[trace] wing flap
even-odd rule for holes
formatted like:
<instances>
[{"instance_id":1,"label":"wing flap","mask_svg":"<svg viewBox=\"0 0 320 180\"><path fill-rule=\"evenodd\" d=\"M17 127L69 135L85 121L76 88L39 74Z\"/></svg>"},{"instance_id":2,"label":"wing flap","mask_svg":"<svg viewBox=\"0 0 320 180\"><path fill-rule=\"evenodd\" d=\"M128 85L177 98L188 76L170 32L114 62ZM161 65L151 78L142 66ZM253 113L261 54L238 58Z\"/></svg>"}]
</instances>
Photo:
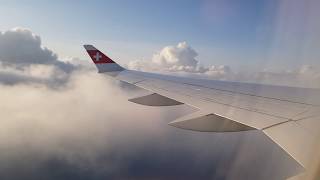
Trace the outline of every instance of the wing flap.
<instances>
[{"instance_id":1,"label":"wing flap","mask_svg":"<svg viewBox=\"0 0 320 180\"><path fill-rule=\"evenodd\" d=\"M132 102L143 105L152 106L172 106L184 104L173 99L171 99L167 97L160 95L156 93L155 93L144 96L130 99L128 100L131 102Z\"/></svg>"},{"instance_id":2,"label":"wing flap","mask_svg":"<svg viewBox=\"0 0 320 180\"><path fill-rule=\"evenodd\" d=\"M255 128L236 122L216 114L210 113L197 112L180 118L174 121L169 123L169 125L179 128L184 129L197 131L206 132L235 132L242 131L255 130Z\"/></svg>"}]
</instances>

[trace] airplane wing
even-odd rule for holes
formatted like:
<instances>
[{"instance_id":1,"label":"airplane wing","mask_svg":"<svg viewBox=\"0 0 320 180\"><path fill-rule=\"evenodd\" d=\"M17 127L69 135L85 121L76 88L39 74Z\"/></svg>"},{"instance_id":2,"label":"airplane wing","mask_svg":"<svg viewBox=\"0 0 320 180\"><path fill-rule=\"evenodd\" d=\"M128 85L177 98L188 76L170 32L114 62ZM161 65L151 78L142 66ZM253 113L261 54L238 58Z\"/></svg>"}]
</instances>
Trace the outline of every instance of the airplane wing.
<instances>
[{"instance_id":1,"label":"airplane wing","mask_svg":"<svg viewBox=\"0 0 320 180\"><path fill-rule=\"evenodd\" d=\"M99 72L109 75L117 79L150 91L150 94L145 96L131 99L129 101L143 105L154 106L170 106L184 104L191 106L199 110L194 113L188 114L169 123L171 125L180 128L197 131L212 132L230 132L254 130L259 130L263 132L286 151L290 155L305 168L316 165L318 168L319 158L319 143L318 143L320 123L320 91L316 89L298 88L256 84L196 79L185 78L130 70L123 68L101 52L92 45L84 45L89 55L97 67Z\"/></svg>"}]
</instances>

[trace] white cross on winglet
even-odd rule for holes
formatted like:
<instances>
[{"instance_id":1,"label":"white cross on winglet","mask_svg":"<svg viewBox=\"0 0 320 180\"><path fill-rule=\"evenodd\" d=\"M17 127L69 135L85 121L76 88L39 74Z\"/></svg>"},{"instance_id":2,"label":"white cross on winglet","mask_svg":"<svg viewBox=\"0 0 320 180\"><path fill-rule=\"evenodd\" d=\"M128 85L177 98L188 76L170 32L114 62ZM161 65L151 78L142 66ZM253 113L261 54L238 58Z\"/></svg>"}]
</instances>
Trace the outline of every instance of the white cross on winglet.
<instances>
[{"instance_id":1,"label":"white cross on winglet","mask_svg":"<svg viewBox=\"0 0 320 180\"><path fill-rule=\"evenodd\" d=\"M102 58L102 57L99 53L98 51L95 56L94 54L94 57L97 62L98 60L99 62L100 58Z\"/></svg>"}]
</instances>

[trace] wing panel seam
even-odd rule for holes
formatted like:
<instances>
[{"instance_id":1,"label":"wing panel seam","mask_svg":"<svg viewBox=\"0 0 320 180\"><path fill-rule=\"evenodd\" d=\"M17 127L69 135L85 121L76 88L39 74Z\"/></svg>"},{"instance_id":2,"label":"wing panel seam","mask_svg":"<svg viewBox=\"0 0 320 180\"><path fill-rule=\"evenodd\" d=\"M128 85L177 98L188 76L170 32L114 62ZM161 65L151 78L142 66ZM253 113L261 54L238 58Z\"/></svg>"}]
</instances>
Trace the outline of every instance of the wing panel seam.
<instances>
[{"instance_id":1,"label":"wing panel seam","mask_svg":"<svg viewBox=\"0 0 320 180\"><path fill-rule=\"evenodd\" d=\"M229 104L218 102L212 99L208 98L196 97L205 102L211 102L226 106L227 106L239 109L248 111L261 114L266 115L277 118L285 119L289 119L286 117L284 117L271 114L261 112L257 111L253 111L253 110L241 107L234 106ZM193 97L188 94L182 93L184 92L169 91L166 89L159 87L154 87L153 85L154 88L162 90L168 92L173 92L178 93L185 96L192 98Z\"/></svg>"}]
</instances>

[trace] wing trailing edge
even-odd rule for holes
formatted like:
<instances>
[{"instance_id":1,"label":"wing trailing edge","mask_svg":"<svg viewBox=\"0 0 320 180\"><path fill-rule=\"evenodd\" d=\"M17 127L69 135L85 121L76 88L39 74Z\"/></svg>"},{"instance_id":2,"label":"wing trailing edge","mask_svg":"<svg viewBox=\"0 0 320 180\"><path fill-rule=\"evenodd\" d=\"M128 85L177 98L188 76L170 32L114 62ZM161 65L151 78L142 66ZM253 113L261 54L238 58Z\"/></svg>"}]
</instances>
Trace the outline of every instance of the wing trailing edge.
<instances>
[{"instance_id":1,"label":"wing trailing edge","mask_svg":"<svg viewBox=\"0 0 320 180\"><path fill-rule=\"evenodd\" d=\"M271 139L283 149L306 169L311 169L316 166L316 167L320 167L320 144L318 140L320 136L319 130L317 133L313 133L312 128L318 128L320 124L320 119L317 117L312 117L308 119L297 120L293 120L273 126L269 128L264 129L263 132Z\"/></svg>"}]
</instances>

